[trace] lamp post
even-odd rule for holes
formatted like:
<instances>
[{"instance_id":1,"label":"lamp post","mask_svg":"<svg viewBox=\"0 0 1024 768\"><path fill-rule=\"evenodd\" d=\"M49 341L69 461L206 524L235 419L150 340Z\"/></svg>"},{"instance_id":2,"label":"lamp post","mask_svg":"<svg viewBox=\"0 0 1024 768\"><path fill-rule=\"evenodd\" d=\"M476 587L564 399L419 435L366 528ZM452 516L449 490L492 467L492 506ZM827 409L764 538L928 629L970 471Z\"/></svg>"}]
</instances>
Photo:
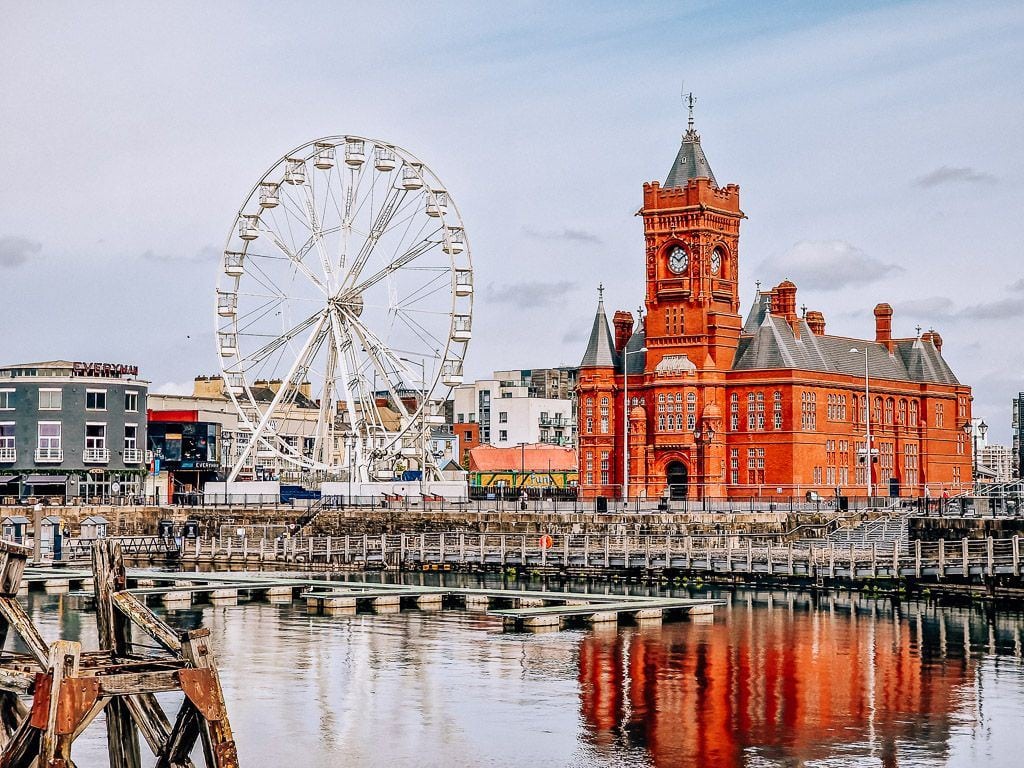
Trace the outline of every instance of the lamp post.
<instances>
[{"instance_id":1,"label":"lamp post","mask_svg":"<svg viewBox=\"0 0 1024 768\"><path fill-rule=\"evenodd\" d=\"M698 427L693 433L696 442L698 447L698 459L700 463L700 491L702 506L702 512L707 512L706 497L706 474L705 470L706 458L706 448L713 440L715 433L714 429L708 424L702 429Z\"/></svg>"},{"instance_id":2,"label":"lamp post","mask_svg":"<svg viewBox=\"0 0 1024 768\"><path fill-rule=\"evenodd\" d=\"M630 356L639 353L645 353L649 350L645 346L638 349L630 351L624 349L623 356L624 405L623 450L623 503L628 502L629 494L629 438L630 420L629 415L630 407L628 393L628 380L629 374L628 361Z\"/></svg>"},{"instance_id":3,"label":"lamp post","mask_svg":"<svg viewBox=\"0 0 1024 768\"><path fill-rule=\"evenodd\" d=\"M869 346L866 345L864 351L865 371L864 375L865 381L865 406L864 410L865 420L865 428L866 444L865 449L867 503L870 508L872 493L872 465L873 457L871 433L870 400L869 371L869 362L868 358ZM859 350L853 347L850 351L851 354L859 354Z\"/></svg>"},{"instance_id":4,"label":"lamp post","mask_svg":"<svg viewBox=\"0 0 1024 768\"><path fill-rule=\"evenodd\" d=\"M977 458L978 446L978 436L983 440L986 438L988 426L983 420L969 420L964 423L963 428L964 432L971 436L972 452L972 483L975 494L977 493L978 473L978 462Z\"/></svg>"}]
</instances>

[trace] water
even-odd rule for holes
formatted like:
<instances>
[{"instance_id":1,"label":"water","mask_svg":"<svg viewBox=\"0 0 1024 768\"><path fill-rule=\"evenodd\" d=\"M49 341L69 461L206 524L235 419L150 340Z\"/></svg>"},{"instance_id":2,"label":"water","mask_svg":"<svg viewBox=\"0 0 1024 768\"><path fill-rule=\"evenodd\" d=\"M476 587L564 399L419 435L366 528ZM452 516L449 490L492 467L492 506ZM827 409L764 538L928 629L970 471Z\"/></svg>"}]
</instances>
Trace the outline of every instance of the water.
<instances>
[{"instance_id":1,"label":"water","mask_svg":"<svg viewBox=\"0 0 1024 768\"><path fill-rule=\"evenodd\" d=\"M651 627L538 634L504 634L499 622L482 614L448 611L326 617L307 614L304 604L253 603L230 607L200 606L163 615L179 629L209 626L243 766L360 766L387 768L449 766L616 766L621 768L695 766L1018 766L1024 749L1024 614L914 602L900 604L841 593L819 598L799 592L672 590L675 595L706 594L731 600L714 618ZM28 609L47 639L80 639L88 650L95 647L95 615L66 610L60 597L31 594ZM74 759L80 767L105 765L105 731L99 719L75 745ZM454 584L478 586L476 577L443 575ZM436 575L408 577L419 583L441 583ZM170 695L161 698L176 709L178 701ZM631 593L650 593L647 587L630 587Z\"/></svg>"}]
</instances>

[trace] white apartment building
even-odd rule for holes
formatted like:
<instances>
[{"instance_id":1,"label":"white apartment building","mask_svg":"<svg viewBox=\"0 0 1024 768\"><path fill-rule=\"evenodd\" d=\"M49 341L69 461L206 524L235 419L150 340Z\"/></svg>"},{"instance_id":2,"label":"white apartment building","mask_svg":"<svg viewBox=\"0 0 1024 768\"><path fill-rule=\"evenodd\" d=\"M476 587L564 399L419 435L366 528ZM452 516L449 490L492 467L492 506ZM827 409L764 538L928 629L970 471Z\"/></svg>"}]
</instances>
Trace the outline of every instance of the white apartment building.
<instances>
[{"instance_id":1,"label":"white apartment building","mask_svg":"<svg viewBox=\"0 0 1024 768\"><path fill-rule=\"evenodd\" d=\"M479 423L480 442L499 447L508 447L523 443L545 443L564 446L575 446L576 435L572 400L529 396L531 391L518 380L493 378L465 384L454 390L454 415L456 423Z\"/></svg>"},{"instance_id":2,"label":"white apartment building","mask_svg":"<svg viewBox=\"0 0 1024 768\"><path fill-rule=\"evenodd\" d=\"M978 463L993 473L992 481L998 483L1008 483L1013 479L1012 468L1012 452L1009 447L1001 445L985 445L979 449Z\"/></svg>"}]
</instances>

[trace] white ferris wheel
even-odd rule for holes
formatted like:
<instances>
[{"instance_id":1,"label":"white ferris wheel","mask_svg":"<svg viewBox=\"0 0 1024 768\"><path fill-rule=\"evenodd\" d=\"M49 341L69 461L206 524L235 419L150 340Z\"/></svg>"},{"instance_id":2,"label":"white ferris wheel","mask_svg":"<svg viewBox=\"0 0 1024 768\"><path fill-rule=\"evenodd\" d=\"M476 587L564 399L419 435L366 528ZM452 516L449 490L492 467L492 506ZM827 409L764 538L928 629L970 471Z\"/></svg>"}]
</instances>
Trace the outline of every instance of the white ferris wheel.
<instances>
[{"instance_id":1,"label":"white ferris wheel","mask_svg":"<svg viewBox=\"0 0 1024 768\"><path fill-rule=\"evenodd\" d=\"M322 138L299 146L277 161L251 190L229 231L217 284L216 331L225 388L237 410L243 432L250 436L227 479L232 482L252 455L271 456L284 465L313 475L369 481L393 478L398 470L418 466L426 479L438 472L426 446L431 426L444 424L443 403L452 387L462 382L464 356L471 336L473 279L468 241L459 212L437 175L413 154L387 142L348 135Z\"/></svg>"}]
</instances>

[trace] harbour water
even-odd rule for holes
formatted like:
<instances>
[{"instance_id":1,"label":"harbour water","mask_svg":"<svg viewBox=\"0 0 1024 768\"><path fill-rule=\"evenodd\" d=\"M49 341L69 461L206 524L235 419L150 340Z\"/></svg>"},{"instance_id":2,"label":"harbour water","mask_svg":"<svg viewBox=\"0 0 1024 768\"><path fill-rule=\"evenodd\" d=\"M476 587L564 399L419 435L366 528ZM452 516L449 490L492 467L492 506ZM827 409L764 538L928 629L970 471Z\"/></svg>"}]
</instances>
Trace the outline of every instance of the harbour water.
<instances>
[{"instance_id":1,"label":"harbour water","mask_svg":"<svg viewBox=\"0 0 1024 768\"><path fill-rule=\"evenodd\" d=\"M244 766L364 766L371 768L454 766L611 766L624 768L694 766L1017 766L1024 751L1024 614L972 606L940 606L921 601L899 603L858 594L677 588L671 594L725 597L730 603L711 616L662 625L531 634L503 633L500 621L477 612L405 610L391 614L309 615L304 603L244 603L224 608L197 604L186 610L159 611L177 628L210 627L241 760ZM62 597L31 593L28 609L47 639L80 639L87 650L95 647L94 614L71 610ZM75 744L74 760L81 767L105 765L104 728L94 726ZM409 576L417 582L477 586L477 576L435 574ZM601 586L589 589L657 594L658 588ZM586 584L550 584L550 588L588 589ZM544 588L537 582L508 586Z\"/></svg>"}]
</instances>

